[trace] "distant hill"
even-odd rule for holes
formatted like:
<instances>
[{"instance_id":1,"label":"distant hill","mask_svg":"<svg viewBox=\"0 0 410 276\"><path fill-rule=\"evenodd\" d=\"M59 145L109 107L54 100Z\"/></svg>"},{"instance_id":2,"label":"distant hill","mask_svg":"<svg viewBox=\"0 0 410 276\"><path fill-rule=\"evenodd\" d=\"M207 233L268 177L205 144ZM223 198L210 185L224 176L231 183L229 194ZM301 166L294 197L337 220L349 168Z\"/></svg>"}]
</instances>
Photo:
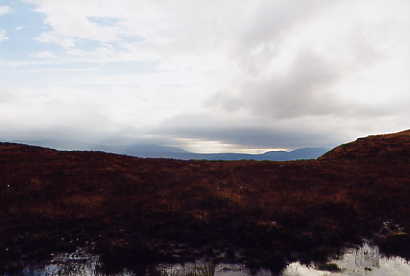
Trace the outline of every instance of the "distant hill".
<instances>
[{"instance_id":1,"label":"distant hill","mask_svg":"<svg viewBox=\"0 0 410 276\"><path fill-rule=\"evenodd\" d=\"M290 151L270 151L260 154L227 153L195 153L186 151L179 148L154 145L142 145L120 146L112 145L110 146L98 146L93 149L95 150L138 157L151 158L164 158L184 160L257 160L280 161L284 161L306 159L315 159L327 152L329 150L325 148L303 148Z\"/></svg>"}]
</instances>

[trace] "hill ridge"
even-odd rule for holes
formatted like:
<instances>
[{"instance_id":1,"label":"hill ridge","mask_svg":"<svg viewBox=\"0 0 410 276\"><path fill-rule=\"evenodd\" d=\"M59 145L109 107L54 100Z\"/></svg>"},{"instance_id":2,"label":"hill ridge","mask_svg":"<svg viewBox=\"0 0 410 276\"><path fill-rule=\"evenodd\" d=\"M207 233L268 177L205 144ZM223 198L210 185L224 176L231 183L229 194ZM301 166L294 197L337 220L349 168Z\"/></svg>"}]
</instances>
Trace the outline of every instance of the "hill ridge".
<instances>
[{"instance_id":1,"label":"hill ridge","mask_svg":"<svg viewBox=\"0 0 410 276\"><path fill-rule=\"evenodd\" d=\"M359 138L354 141L339 146L319 157L319 160L358 160L363 159L372 160L384 160L388 159L393 160L410 160L410 130L406 130L398 132L386 134L374 135Z\"/></svg>"}]
</instances>

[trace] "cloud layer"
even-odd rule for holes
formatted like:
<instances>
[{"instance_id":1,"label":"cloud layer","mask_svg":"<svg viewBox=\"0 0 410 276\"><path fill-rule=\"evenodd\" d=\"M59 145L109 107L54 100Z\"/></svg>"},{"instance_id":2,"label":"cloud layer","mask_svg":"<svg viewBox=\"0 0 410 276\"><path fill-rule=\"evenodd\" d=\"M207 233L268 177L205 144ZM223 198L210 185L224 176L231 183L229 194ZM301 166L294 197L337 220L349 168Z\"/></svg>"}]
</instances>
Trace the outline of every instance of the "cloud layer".
<instances>
[{"instance_id":1,"label":"cloud layer","mask_svg":"<svg viewBox=\"0 0 410 276\"><path fill-rule=\"evenodd\" d=\"M152 0L142 1L121 0L114 3L107 0L58 1L42 0L27 0L20 6L0 6L0 16L18 16L28 11L32 22L14 26L10 23L0 30L0 46L2 50L0 72L4 76L0 90L0 126L4 130L1 139L48 141L66 147L116 141L120 143L149 143L150 139L162 144L209 151L240 150L251 148L295 148L309 146L331 146L359 136L408 128L409 104L410 39L407 35L410 24L408 13L410 2L399 0L387 1L377 0L304 1L260 0L239 2L232 0L194 2L189 0L169 1ZM16 43L24 38L30 43ZM210 142L219 145L212 149Z\"/></svg>"}]
</instances>

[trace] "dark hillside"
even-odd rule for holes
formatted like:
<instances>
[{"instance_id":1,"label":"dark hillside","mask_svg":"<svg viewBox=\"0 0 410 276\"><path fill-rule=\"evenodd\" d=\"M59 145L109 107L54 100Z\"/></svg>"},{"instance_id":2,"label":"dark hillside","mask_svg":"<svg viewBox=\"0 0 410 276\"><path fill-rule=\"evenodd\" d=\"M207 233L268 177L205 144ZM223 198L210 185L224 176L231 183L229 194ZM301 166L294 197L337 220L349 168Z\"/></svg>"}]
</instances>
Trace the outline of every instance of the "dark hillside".
<instances>
[{"instance_id":1,"label":"dark hillside","mask_svg":"<svg viewBox=\"0 0 410 276\"><path fill-rule=\"evenodd\" d=\"M410 161L410 130L400 132L391 134L379 135L374 135L363 138L360 138L353 142L341 145L320 157L321 160L347 160L370 159L377 161L378 160L397 160Z\"/></svg>"},{"instance_id":2,"label":"dark hillside","mask_svg":"<svg viewBox=\"0 0 410 276\"><path fill-rule=\"evenodd\" d=\"M0 247L9 249L0 253L0 266L7 267L12 259L14 265L19 264L16 260L39 258L53 250L66 250L78 246L90 246L99 252L127 252L135 255L136 243L155 251L156 243L146 244L148 240L181 242L201 246L208 244L212 240L225 245L246 248L261 247L269 258L280 258L284 262L289 262L294 254L285 254L296 248L307 250L306 256L315 257L310 251L357 240L379 231L384 221L391 221L404 227L405 232L410 231L410 200L410 130L396 134L368 137L330 151L318 160L278 162L262 161L188 161L165 159L145 159L98 152L66 152L16 144L0 143ZM384 233L383 241L395 233Z\"/></svg>"}]
</instances>

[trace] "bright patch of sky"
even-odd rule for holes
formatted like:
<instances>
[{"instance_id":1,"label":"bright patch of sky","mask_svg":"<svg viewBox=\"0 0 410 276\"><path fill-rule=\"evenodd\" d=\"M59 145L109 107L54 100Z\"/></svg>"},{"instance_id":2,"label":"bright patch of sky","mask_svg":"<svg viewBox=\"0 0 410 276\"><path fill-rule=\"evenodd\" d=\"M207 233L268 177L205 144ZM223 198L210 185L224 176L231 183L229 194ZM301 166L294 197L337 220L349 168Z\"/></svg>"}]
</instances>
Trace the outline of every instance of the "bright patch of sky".
<instances>
[{"instance_id":1,"label":"bright patch of sky","mask_svg":"<svg viewBox=\"0 0 410 276\"><path fill-rule=\"evenodd\" d=\"M364 135L408 129L409 101L410 39L407 34L410 24L408 13L410 2L399 0L386 1L380 0L301 1L267 0L242 1L239 5L236 0L209 1L173 0L169 1L140 0L81 0L61 1L39 0L3 0L0 5L0 126L3 131L0 140L52 141L65 147L102 143L115 140L122 143L156 141L162 144L206 151L248 151L278 148L290 149L309 146L331 146Z\"/></svg>"},{"instance_id":2,"label":"bright patch of sky","mask_svg":"<svg viewBox=\"0 0 410 276\"><path fill-rule=\"evenodd\" d=\"M105 17L101 17L92 16L88 17L88 20L99 25L106 26L111 26L115 25L121 21L121 19L119 18Z\"/></svg>"},{"instance_id":3,"label":"bright patch of sky","mask_svg":"<svg viewBox=\"0 0 410 276\"><path fill-rule=\"evenodd\" d=\"M38 51L59 51L58 47L51 45L45 45L37 41L36 37L50 28L43 23L45 17L43 14L35 12L32 6L18 1L5 1L5 3L9 9L9 13L0 16L0 28L7 32L8 41L0 44L0 60L4 62L27 62L32 54Z\"/></svg>"}]
</instances>

